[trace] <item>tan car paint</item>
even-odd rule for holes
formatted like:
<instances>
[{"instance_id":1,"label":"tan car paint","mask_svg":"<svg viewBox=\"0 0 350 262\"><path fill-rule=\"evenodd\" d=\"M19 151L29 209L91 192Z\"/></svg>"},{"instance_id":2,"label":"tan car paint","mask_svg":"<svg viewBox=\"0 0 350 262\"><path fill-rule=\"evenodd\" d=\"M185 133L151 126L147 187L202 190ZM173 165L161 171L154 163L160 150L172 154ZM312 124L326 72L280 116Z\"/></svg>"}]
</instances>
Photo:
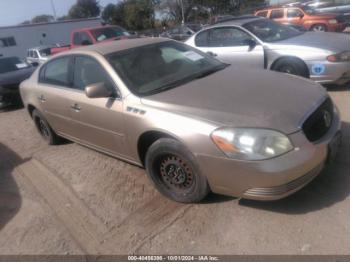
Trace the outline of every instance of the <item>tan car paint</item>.
<instances>
[{"instance_id":1,"label":"tan car paint","mask_svg":"<svg viewBox=\"0 0 350 262\"><path fill-rule=\"evenodd\" d=\"M169 40L145 38L102 44L68 52L57 57L76 54L83 54L94 58L101 64L113 81L119 93L119 98L88 98L84 92L58 86L38 84L38 70L26 81L21 84L21 93L25 106L30 110L35 108L43 114L53 129L60 135L76 142L143 167L143 157L139 150L139 141L151 133L175 138L191 151L196 158L202 172L207 178L213 192L254 199L268 200L281 198L294 192L306 184L319 173L325 162L329 143L340 128L340 119L337 112L331 129L325 137L316 144L309 142L300 128L301 122L325 100L327 93L322 87L308 80L271 72L242 70L231 67L205 78L197 80L171 90L147 97L140 98L131 93L103 55L125 49ZM295 147L293 151L277 158L261 161L241 161L227 158L212 141L210 136L213 131L222 126L268 128L279 130L287 134ZM284 188L272 196L254 195L255 190L280 186ZM289 183L302 177L308 176L291 189L285 186Z\"/></svg>"}]
</instances>

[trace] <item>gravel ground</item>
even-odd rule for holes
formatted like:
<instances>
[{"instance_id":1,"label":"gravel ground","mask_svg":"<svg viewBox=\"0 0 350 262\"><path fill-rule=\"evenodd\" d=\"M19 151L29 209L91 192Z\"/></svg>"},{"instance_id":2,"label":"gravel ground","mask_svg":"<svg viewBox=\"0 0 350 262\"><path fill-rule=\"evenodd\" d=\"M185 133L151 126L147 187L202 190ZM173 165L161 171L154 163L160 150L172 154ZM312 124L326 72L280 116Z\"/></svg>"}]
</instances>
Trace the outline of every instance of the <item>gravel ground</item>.
<instances>
[{"instance_id":1,"label":"gravel ground","mask_svg":"<svg viewBox=\"0 0 350 262\"><path fill-rule=\"evenodd\" d=\"M201 254L205 253L218 254L350 254L350 171L350 89L344 87L340 89L330 89L330 93L341 111L343 120L344 142L336 162L324 170L321 175L301 191L286 199L275 202L256 202L215 195L210 195L203 203L194 205L185 205L172 202L159 195L152 187L143 170L73 143L49 147L42 142L25 110L13 108L0 112L0 254L146 254Z\"/></svg>"}]
</instances>

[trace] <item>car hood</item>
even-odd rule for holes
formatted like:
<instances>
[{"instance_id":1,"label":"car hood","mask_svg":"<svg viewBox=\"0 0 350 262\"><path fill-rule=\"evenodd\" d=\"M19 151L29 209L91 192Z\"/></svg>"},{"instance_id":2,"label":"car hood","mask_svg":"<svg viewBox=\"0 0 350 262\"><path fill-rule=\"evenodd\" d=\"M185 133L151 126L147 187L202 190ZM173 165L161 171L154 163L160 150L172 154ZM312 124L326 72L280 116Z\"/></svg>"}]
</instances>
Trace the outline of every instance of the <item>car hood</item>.
<instances>
[{"instance_id":1,"label":"car hood","mask_svg":"<svg viewBox=\"0 0 350 262\"><path fill-rule=\"evenodd\" d=\"M305 32L298 36L292 38L277 42L273 43L267 43L270 47L275 48L285 48L287 44L289 46L298 46L302 48L309 47L318 48L324 50L334 51L339 52L349 50L350 36L345 34L325 32L319 33L321 32Z\"/></svg>"},{"instance_id":2,"label":"car hood","mask_svg":"<svg viewBox=\"0 0 350 262\"><path fill-rule=\"evenodd\" d=\"M142 98L141 102L148 106L155 107L160 109L209 121L221 126L266 128L278 130L288 134L298 131L302 120L327 94L324 88L317 84L308 80L293 76L262 70L252 70L246 71L230 66L224 70L220 71L205 78L199 79L167 91L154 95Z\"/></svg>"},{"instance_id":3,"label":"car hood","mask_svg":"<svg viewBox=\"0 0 350 262\"><path fill-rule=\"evenodd\" d=\"M7 85L18 84L20 83L31 76L35 69L36 68L31 67L29 68L23 69L6 73L0 74L0 85Z\"/></svg>"},{"instance_id":4,"label":"car hood","mask_svg":"<svg viewBox=\"0 0 350 262\"><path fill-rule=\"evenodd\" d=\"M338 14L328 13L321 13L320 12L313 14L309 14L308 17L309 20L326 19L333 19L337 17L338 16L339 16Z\"/></svg>"}]
</instances>

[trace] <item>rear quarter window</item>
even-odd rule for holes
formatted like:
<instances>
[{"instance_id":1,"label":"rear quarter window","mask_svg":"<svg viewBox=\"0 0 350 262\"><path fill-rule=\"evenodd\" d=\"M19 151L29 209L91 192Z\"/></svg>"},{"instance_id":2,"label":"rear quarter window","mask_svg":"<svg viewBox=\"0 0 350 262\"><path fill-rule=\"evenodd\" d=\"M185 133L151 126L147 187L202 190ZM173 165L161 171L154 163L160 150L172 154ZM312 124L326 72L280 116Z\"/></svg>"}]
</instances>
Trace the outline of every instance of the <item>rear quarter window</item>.
<instances>
[{"instance_id":1,"label":"rear quarter window","mask_svg":"<svg viewBox=\"0 0 350 262\"><path fill-rule=\"evenodd\" d=\"M205 30L207 31L204 31L198 34L195 39L195 45L199 47L207 47L209 45L208 42L209 30Z\"/></svg>"},{"instance_id":2,"label":"rear quarter window","mask_svg":"<svg viewBox=\"0 0 350 262\"><path fill-rule=\"evenodd\" d=\"M54 60L50 62L43 67L41 69L39 77L39 82L42 83L46 83L55 85L66 86L66 87L70 86L70 65L71 61L70 57L63 57Z\"/></svg>"}]
</instances>

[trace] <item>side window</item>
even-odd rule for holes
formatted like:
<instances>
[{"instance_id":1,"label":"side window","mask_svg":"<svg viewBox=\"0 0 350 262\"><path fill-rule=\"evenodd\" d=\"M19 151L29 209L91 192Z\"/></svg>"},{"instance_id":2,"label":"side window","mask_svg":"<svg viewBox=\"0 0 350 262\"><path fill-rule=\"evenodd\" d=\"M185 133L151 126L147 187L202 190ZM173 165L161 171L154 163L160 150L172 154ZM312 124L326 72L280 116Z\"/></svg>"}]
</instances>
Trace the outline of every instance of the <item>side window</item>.
<instances>
[{"instance_id":1,"label":"side window","mask_svg":"<svg viewBox=\"0 0 350 262\"><path fill-rule=\"evenodd\" d=\"M245 46L247 45L247 41L252 40L251 36L245 32L239 29L235 28L226 27L224 28L216 28L211 30L210 32L209 45L212 47L224 47L241 46Z\"/></svg>"},{"instance_id":2,"label":"side window","mask_svg":"<svg viewBox=\"0 0 350 262\"><path fill-rule=\"evenodd\" d=\"M100 83L104 83L110 90L114 91L114 86L111 80L101 65L95 60L91 58L80 56L82 57L76 57L75 60L74 72L73 85L74 88L80 90L84 90L86 86L93 84Z\"/></svg>"},{"instance_id":3,"label":"side window","mask_svg":"<svg viewBox=\"0 0 350 262\"><path fill-rule=\"evenodd\" d=\"M73 44L76 45L81 45L81 40L80 33L76 32L75 34L74 32L73 39Z\"/></svg>"},{"instance_id":4,"label":"side window","mask_svg":"<svg viewBox=\"0 0 350 262\"><path fill-rule=\"evenodd\" d=\"M195 39L195 45L199 47L207 47L208 45L209 30L205 30L207 31L204 31L198 34Z\"/></svg>"},{"instance_id":5,"label":"side window","mask_svg":"<svg viewBox=\"0 0 350 262\"><path fill-rule=\"evenodd\" d=\"M287 17L290 18L295 18L300 17L304 14L298 9L288 9L287 12Z\"/></svg>"},{"instance_id":6,"label":"side window","mask_svg":"<svg viewBox=\"0 0 350 262\"><path fill-rule=\"evenodd\" d=\"M82 33L81 31L80 36L81 45L88 45L92 44L91 38L90 37L87 33L83 32Z\"/></svg>"},{"instance_id":7,"label":"side window","mask_svg":"<svg viewBox=\"0 0 350 262\"><path fill-rule=\"evenodd\" d=\"M38 58L38 55L36 50L34 50L33 53L33 58Z\"/></svg>"},{"instance_id":8,"label":"side window","mask_svg":"<svg viewBox=\"0 0 350 262\"><path fill-rule=\"evenodd\" d=\"M260 11L262 12L258 12L257 15L257 16L266 17L267 17L268 13L268 11Z\"/></svg>"},{"instance_id":9,"label":"side window","mask_svg":"<svg viewBox=\"0 0 350 262\"><path fill-rule=\"evenodd\" d=\"M275 9L277 10L272 10L270 15L270 19L279 19L284 17L284 9Z\"/></svg>"},{"instance_id":10,"label":"side window","mask_svg":"<svg viewBox=\"0 0 350 262\"><path fill-rule=\"evenodd\" d=\"M66 86L70 86L69 76L70 58L71 57L63 57L54 60L50 62L41 69L39 82L43 83L47 83L57 85Z\"/></svg>"}]
</instances>

